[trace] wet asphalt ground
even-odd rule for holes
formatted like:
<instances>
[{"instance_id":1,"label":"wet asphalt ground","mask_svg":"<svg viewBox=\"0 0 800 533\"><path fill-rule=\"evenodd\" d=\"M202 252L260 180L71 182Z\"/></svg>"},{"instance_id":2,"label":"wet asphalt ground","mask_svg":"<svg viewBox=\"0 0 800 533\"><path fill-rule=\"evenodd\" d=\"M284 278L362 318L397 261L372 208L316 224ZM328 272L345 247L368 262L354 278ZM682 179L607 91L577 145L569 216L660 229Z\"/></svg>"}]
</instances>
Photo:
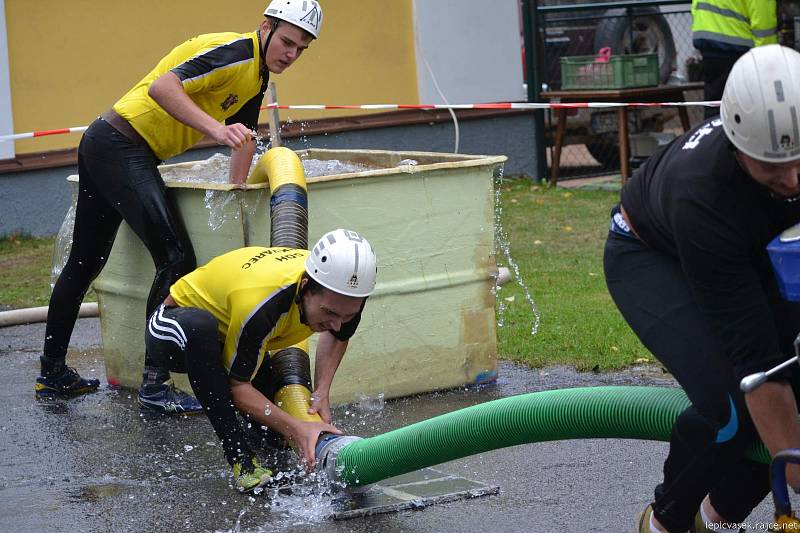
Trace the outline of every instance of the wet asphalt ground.
<instances>
[{"instance_id":1,"label":"wet asphalt ground","mask_svg":"<svg viewBox=\"0 0 800 533\"><path fill-rule=\"evenodd\" d=\"M434 467L444 473L500 487L499 494L398 512L345 520L331 520L331 498L323 485L307 480L296 486L292 494L274 492L256 497L236 493L231 487L230 471L209 422L202 416L172 418L142 415L130 390L110 390L105 384L98 320L82 318L76 327L68 362L86 376L99 377L103 386L98 393L74 399L63 405L42 405L34 400L33 388L44 331L43 323L0 329L0 531L303 531L538 532L581 531L634 532L634 517L649 501L667 451L666 443L622 440L588 440L530 444L476 455ZM499 380L495 384L382 402L375 399L335 408L334 421L346 433L367 437L451 411L503 397L548 389L603 385L642 385L675 386L669 377L650 367L611 374L578 373L566 368L533 369L502 362ZM754 531L771 519L771 501L764 501L748 520Z\"/></svg>"}]
</instances>

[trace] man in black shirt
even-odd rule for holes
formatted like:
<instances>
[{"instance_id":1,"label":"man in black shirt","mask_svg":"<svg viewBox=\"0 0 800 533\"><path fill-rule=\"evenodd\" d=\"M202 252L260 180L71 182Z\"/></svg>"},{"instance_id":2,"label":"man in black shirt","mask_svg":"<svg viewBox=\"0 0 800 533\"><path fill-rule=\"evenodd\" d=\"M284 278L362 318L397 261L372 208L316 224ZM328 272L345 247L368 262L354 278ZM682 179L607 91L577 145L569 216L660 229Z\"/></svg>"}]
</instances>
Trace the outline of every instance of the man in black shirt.
<instances>
[{"instance_id":1,"label":"man in black shirt","mask_svg":"<svg viewBox=\"0 0 800 533\"><path fill-rule=\"evenodd\" d=\"M768 466L746 460L743 453L760 438L773 455L783 449L800 446L800 426L797 422L796 391L800 391L800 369L794 366L750 393L739 392L739 381L748 374L769 369L792 352L792 342L800 330L800 304L781 299L766 250L768 242L786 228L800 221L800 133L800 53L774 44L752 49L736 63L726 84L719 117L706 121L650 158L623 189L619 206L614 210L604 258L607 287L624 317L645 345L677 379L693 404L675 421L663 481L655 490L655 501L639 516L639 532L705 531L743 522L769 491ZM791 486L800 489L800 469L791 465L786 475Z\"/></svg>"}]
</instances>

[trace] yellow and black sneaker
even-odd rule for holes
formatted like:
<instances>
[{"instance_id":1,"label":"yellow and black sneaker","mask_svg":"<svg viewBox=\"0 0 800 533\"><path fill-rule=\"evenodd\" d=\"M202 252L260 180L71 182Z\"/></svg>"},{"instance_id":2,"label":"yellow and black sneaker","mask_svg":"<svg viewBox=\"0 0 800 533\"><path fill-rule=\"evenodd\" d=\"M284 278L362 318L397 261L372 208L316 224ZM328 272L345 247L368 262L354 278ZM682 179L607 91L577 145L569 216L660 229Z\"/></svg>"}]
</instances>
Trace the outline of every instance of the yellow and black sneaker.
<instances>
[{"instance_id":1,"label":"yellow and black sneaker","mask_svg":"<svg viewBox=\"0 0 800 533\"><path fill-rule=\"evenodd\" d=\"M250 492L271 482L273 478L273 473L270 469L262 467L256 457L249 460L245 459L235 462L233 468L233 476L235 480L236 488L241 492Z\"/></svg>"},{"instance_id":2,"label":"yellow and black sneaker","mask_svg":"<svg viewBox=\"0 0 800 533\"><path fill-rule=\"evenodd\" d=\"M74 368L67 366L63 360L52 361L42 355L42 375L36 378L35 387L35 392L37 399L47 400L62 399L96 391L99 386L99 380L82 378Z\"/></svg>"},{"instance_id":3,"label":"yellow and black sneaker","mask_svg":"<svg viewBox=\"0 0 800 533\"><path fill-rule=\"evenodd\" d=\"M636 533L650 533L650 519L653 512L652 503L646 507L646 509L637 515L637 526Z\"/></svg>"},{"instance_id":4,"label":"yellow and black sneaker","mask_svg":"<svg viewBox=\"0 0 800 533\"><path fill-rule=\"evenodd\" d=\"M703 533L718 532L720 529L720 524L714 523L706 523L702 517L701 511L699 509L695 516L694 522L692 526L689 531L689 533ZM738 530L741 533L745 532L745 527Z\"/></svg>"}]
</instances>

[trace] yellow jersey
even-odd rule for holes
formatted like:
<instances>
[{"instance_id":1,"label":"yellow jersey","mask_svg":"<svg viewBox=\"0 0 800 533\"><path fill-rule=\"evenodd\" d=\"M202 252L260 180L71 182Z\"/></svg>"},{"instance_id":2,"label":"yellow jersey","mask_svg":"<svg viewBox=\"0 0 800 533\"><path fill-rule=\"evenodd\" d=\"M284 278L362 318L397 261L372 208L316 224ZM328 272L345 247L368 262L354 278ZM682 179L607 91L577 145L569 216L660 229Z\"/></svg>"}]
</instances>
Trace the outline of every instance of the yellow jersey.
<instances>
[{"instance_id":1,"label":"yellow jersey","mask_svg":"<svg viewBox=\"0 0 800 533\"><path fill-rule=\"evenodd\" d=\"M223 363L229 375L240 381L251 381L262 364L267 351L289 347L309 337L314 332L301 320L300 301L300 281L305 270L305 260L309 252L301 249L284 248L244 247L221 255L178 280L169 292L179 306L194 307L209 311L217 318L220 337L223 341Z\"/></svg>"},{"instance_id":2,"label":"yellow jersey","mask_svg":"<svg viewBox=\"0 0 800 533\"><path fill-rule=\"evenodd\" d=\"M195 104L206 113L221 122L237 113L245 104L257 97L261 97L255 108L256 112L263 96L264 82L261 76L259 35L257 31L250 33L216 33L197 36L177 46L158 63L155 68L113 105L114 110L129 122L132 126L146 141L157 157L163 161L188 149L202 138L202 133L172 117L148 95L149 88L156 79L170 70L178 76L185 91ZM255 124L245 124L251 127Z\"/></svg>"}]
</instances>

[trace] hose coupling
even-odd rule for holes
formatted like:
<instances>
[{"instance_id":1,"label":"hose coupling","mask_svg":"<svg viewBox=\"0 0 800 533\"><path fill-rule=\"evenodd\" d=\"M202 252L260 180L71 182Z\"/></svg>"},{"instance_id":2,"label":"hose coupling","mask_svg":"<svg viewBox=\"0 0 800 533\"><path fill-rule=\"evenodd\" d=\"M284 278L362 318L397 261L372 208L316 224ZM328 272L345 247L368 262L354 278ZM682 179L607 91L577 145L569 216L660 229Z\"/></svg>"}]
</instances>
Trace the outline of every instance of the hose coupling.
<instances>
[{"instance_id":1,"label":"hose coupling","mask_svg":"<svg viewBox=\"0 0 800 533\"><path fill-rule=\"evenodd\" d=\"M326 473L330 481L341 482L341 473L336 467L336 459L340 451L345 447L357 441L364 440L360 437L344 435L338 435L330 433L322 433L318 441L315 450L315 454L318 467L322 468Z\"/></svg>"}]
</instances>

